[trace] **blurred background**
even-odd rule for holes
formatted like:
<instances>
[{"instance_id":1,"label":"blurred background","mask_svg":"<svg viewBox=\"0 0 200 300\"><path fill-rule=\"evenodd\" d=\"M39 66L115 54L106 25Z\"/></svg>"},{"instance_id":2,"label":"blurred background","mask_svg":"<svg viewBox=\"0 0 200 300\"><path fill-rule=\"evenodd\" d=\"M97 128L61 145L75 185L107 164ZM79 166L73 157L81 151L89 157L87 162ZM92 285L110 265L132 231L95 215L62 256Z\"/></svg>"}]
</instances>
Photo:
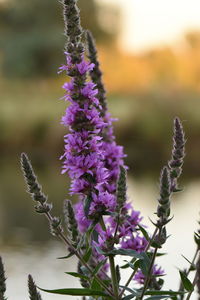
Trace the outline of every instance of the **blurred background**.
<instances>
[{"instance_id":1,"label":"blurred background","mask_svg":"<svg viewBox=\"0 0 200 300\"><path fill-rule=\"evenodd\" d=\"M92 30L98 46L100 60L108 95L109 108L113 116L120 119L114 124L118 143L124 146L127 155L126 162L129 167L129 196L136 209L141 210L148 224L148 216L153 216L158 195L158 180L161 167L169 160L171 154L173 118L178 115L183 122L187 137L186 156L181 185L185 187L185 192L175 197L173 204L175 217L169 231L175 235L168 244L168 250L177 249L179 256L171 258L176 266L181 254L191 256L194 248L192 240L192 231L197 228L200 192L200 94L200 4L198 0L167 1L153 0L79 0L83 27ZM6 261L10 286L17 282L17 278L24 279L31 265L32 274L46 286L46 274L56 270L55 261L52 266L52 258L63 255L64 249L58 245L48 233L47 221L34 214L33 209L34 204L26 192L19 161L20 153L24 151L29 154L44 191L54 204L54 212L59 215L62 209L63 199L67 198L69 182L66 176L60 175L61 165L59 158L63 151L63 137L67 129L60 125L60 120L67 104L60 100L64 93L61 87L66 79L64 75L57 75L57 70L64 61L63 51L65 42L61 5L55 0L0 0L0 126L1 130L0 139L0 245ZM35 269L35 262L44 252L48 259L48 268L41 267L41 277ZM13 286L10 293L15 290L15 297L22 297ZM66 267L56 262L58 270Z\"/></svg>"}]
</instances>

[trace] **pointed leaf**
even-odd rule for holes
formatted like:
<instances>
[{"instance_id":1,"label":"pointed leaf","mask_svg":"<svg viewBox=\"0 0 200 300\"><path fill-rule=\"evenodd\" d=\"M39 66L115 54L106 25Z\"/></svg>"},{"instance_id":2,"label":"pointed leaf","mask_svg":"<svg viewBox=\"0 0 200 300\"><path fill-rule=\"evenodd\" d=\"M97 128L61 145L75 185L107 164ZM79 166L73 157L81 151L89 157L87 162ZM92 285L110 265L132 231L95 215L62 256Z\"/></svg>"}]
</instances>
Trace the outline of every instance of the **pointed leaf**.
<instances>
[{"instance_id":1,"label":"pointed leaf","mask_svg":"<svg viewBox=\"0 0 200 300\"><path fill-rule=\"evenodd\" d=\"M140 254L144 257L143 258L142 261L141 259L139 264L143 274L146 275L148 275L149 270L151 263L151 261L148 255L144 252Z\"/></svg>"},{"instance_id":2,"label":"pointed leaf","mask_svg":"<svg viewBox=\"0 0 200 300\"><path fill-rule=\"evenodd\" d=\"M70 253L66 256L56 258L59 259L66 259L71 257L75 254L74 253Z\"/></svg>"},{"instance_id":3,"label":"pointed leaf","mask_svg":"<svg viewBox=\"0 0 200 300\"><path fill-rule=\"evenodd\" d=\"M86 218L88 216L90 208L91 202L92 204L92 199L91 195L88 195L85 200L84 203L84 211Z\"/></svg>"},{"instance_id":4,"label":"pointed leaf","mask_svg":"<svg viewBox=\"0 0 200 300\"><path fill-rule=\"evenodd\" d=\"M105 263L106 263L107 259L102 260L100 263L98 263L94 270L92 274L92 276L96 275Z\"/></svg>"},{"instance_id":5,"label":"pointed leaf","mask_svg":"<svg viewBox=\"0 0 200 300\"><path fill-rule=\"evenodd\" d=\"M65 274L71 275L71 276L79 278L86 280L88 280L90 279L86 276L85 275L74 272L65 272Z\"/></svg>"},{"instance_id":6,"label":"pointed leaf","mask_svg":"<svg viewBox=\"0 0 200 300\"><path fill-rule=\"evenodd\" d=\"M190 269L188 270L192 271L196 270L196 269L195 265L191 262L183 255L182 256L190 265Z\"/></svg>"},{"instance_id":7,"label":"pointed leaf","mask_svg":"<svg viewBox=\"0 0 200 300\"><path fill-rule=\"evenodd\" d=\"M149 235L145 229L143 229L145 228L140 225L138 225L139 228L146 240L149 241L150 239Z\"/></svg>"},{"instance_id":8,"label":"pointed leaf","mask_svg":"<svg viewBox=\"0 0 200 300\"><path fill-rule=\"evenodd\" d=\"M88 261L90 258L92 253L92 249L91 246L85 254L84 254L83 259L85 262L89 262Z\"/></svg>"},{"instance_id":9,"label":"pointed leaf","mask_svg":"<svg viewBox=\"0 0 200 300\"><path fill-rule=\"evenodd\" d=\"M185 272L179 271L181 279L181 281L185 289L189 292L193 291L194 289L194 287L192 283L191 282L184 273Z\"/></svg>"},{"instance_id":10,"label":"pointed leaf","mask_svg":"<svg viewBox=\"0 0 200 300\"><path fill-rule=\"evenodd\" d=\"M127 260L125 260L123 261L127 263L122 266L120 266L121 269L125 269L129 267L130 265L128 264L132 264L133 266L133 262L134 263L136 259L134 258L133 257L129 263Z\"/></svg>"},{"instance_id":11,"label":"pointed leaf","mask_svg":"<svg viewBox=\"0 0 200 300\"><path fill-rule=\"evenodd\" d=\"M136 296L132 294L133 295L128 295L121 299L124 300L129 300L135 298L133 297L137 297Z\"/></svg>"},{"instance_id":12,"label":"pointed leaf","mask_svg":"<svg viewBox=\"0 0 200 300\"><path fill-rule=\"evenodd\" d=\"M167 296L169 295L172 296L181 295L185 293L181 292L177 292L169 290L159 291L161 290L150 290L152 291L147 291L146 290L145 295L161 295L165 296L163 295Z\"/></svg>"},{"instance_id":13,"label":"pointed leaf","mask_svg":"<svg viewBox=\"0 0 200 300\"><path fill-rule=\"evenodd\" d=\"M169 299L169 296L168 296L154 295L156 296L151 296L145 299L146 300L156 300L165 299Z\"/></svg>"},{"instance_id":14,"label":"pointed leaf","mask_svg":"<svg viewBox=\"0 0 200 300\"><path fill-rule=\"evenodd\" d=\"M91 289L94 290L102 291L102 287L101 286L97 281L95 278L94 278L92 282Z\"/></svg>"},{"instance_id":15,"label":"pointed leaf","mask_svg":"<svg viewBox=\"0 0 200 300\"><path fill-rule=\"evenodd\" d=\"M134 250L128 249L115 249L111 251L107 252L102 251L101 248L97 247L96 246L97 251L101 254L106 255L104 256L115 255L121 255L134 257L139 259L143 259L143 256L141 254Z\"/></svg>"},{"instance_id":16,"label":"pointed leaf","mask_svg":"<svg viewBox=\"0 0 200 300\"><path fill-rule=\"evenodd\" d=\"M80 296L104 296L110 299L113 299L109 296L104 292L96 290L89 289L75 288L70 288L56 289L50 290L39 288L41 290L50 293L63 295Z\"/></svg>"}]
</instances>

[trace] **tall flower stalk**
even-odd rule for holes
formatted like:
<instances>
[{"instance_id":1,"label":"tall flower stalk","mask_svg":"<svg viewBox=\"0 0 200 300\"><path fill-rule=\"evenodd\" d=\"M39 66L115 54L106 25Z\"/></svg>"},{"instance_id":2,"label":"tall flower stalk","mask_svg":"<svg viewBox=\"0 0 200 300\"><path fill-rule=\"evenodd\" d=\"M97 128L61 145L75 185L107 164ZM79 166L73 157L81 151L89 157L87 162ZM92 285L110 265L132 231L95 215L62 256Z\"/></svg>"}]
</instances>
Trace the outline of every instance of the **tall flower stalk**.
<instances>
[{"instance_id":1,"label":"tall flower stalk","mask_svg":"<svg viewBox=\"0 0 200 300\"><path fill-rule=\"evenodd\" d=\"M193 292L192 288L196 283L199 291L199 256L193 285L189 280L186 275L180 272L182 285L180 291L162 290L164 270L156 264L156 259L159 254L158 249L162 248L167 239L166 225L171 219L170 214L171 210L170 205L172 193L180 191L177 180L181 175L185 150L185 138L181 121L176 117L174 121L174 131L172 155L167 165L162 169L160 177L160 187L157 211L157 220L152 223L156 226L154 232L151 236L142 224L142 218L139 212L134 209L131 203L127 203L127 168L124 163L125 155L121 146L117 145L113 128L113 119L108 111L106 92L102 79L102 73L98 59L95 42L90 32L85 33L81 26L78 6L77 8L76 0L62 0L64 17L66 41L65 54L66 63L59 68L59 72L65 72L69 79L63 86L65 93L63 99L69 103L61 122L70 132L64 136L64 153L61 158L63 162L62 173L68 173L71 180L70 189L70 195L78 195L78 203L73 206L70 200L65 200L63 209L66 228L63 227L61 217L51 216L52 206L43 192L26 154L21 154L21 162L22 168L29 192L36 203L35 208L36 212L45 215L49 222L52 234L60 238L65 244L69 253L61 259L65 259L75 254L78 260L77 272L65 272L69 275L79 277L82 288L48 290L40 289L47 292L66 295L81 296L83 300L87 297L91 300L95 299L108 300L106 299L124 300L133 299L137 300L158 299L183 299L186 291L188 300ZM30 300L42 300L31 275L28 280ZM132 273L125 284L121 286L121 279L120 268L132 268ZM123 266L116 265L116 255L123 255L131 258ZM5 287L4 271L2 271L0 281L2 297L4 297ZM199 232L194 236L198 247L194 261L199 253ZM139 284L139 288L130 286L135 283Z\"/></svg>"}]
</instances>

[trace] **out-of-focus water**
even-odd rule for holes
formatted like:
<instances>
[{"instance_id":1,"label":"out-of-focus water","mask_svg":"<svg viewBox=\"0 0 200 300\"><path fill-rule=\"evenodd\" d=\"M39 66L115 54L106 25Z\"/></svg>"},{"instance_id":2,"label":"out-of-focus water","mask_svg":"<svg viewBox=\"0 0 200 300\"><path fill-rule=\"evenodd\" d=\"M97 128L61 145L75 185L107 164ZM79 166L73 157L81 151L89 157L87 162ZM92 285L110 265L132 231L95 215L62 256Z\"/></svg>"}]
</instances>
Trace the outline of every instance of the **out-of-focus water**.
<instances>
[{"instance_id":1,"label":"out-of-focus water","mask_svg":"<svg viewBox=\"0 0 200 300\"><path fill-rule=\"evenodd\" d=\"M3 258L5 265L7 280L7 296L11 299L19 300L28 299L27 278L29 272L33 276L38 286L49 289L68 287L80 287L79 281L63 273L76 270L76 258L71 258L68 260L59 260L55 258L66 255L64 246L58 242L53 241L43 245L26 245L22 248L13 248L6 246L1 249L1 255ZM168 253L168 255L161 257L158 262L162 265L167 275L165 281L165 288L177 289L179 283L178 268L182 269L189 266L181 255L183 255L191 261L195 250L195 245L193 239L193 232L198 229L198 225L200 206L200 181L188 183L183 190L185 191L174 196L172 202L172 214L174 217L167 227L170 236L162 251ZM158 192L158 185L153 185L150 181L134 182L132 179L129 184L129 200L133 202L135 209L141 211L144 218L143 223L148 225L150 229L154 228L148 218L155 220L154 212L156 211ZM63 298L63 296L48 294L42 292L43 299L50 300ZM127 269L122 275L122 281L126 281L128 274ZM194 300L198 297L194 295L190 298ZM65 299L71 299L73 296L65 297ZM73 298L78 300L78 297Z\"/></svg>"}]
</instances>

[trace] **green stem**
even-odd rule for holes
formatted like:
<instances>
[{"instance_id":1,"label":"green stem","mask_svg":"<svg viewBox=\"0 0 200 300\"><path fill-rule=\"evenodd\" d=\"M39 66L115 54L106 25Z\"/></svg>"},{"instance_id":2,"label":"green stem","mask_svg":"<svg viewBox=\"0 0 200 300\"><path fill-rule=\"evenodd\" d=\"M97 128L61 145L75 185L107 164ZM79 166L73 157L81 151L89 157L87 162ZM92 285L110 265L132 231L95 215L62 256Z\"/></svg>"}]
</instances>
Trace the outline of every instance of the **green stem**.
<instances>
[{"instance_id":1,"label":"green stem","mask_svg":"<svg viewBox=\"0 0 200 300\"><path fill-rule=\"evenodd\" d=\"M111 273L112 283L113 291L116 298L116 300L119 299L118 288L118 282L117 278L115 265L114 256L109 256L109 260Z\"/></svg>"},{"instance_id":2,"label":"green stem","mask_svg":"<svg viewBox=\"0 0 200 300\"><path fill-rule=\"evenodd\" d=\"M145 292L148 287L149 282L151 278L152 271L155 259L157 254L158 249L159 248L155 247L151 261L151 262L148 272L143 288L141 296L138 298L141 300L143 299ZM163 226L162 225L159 229L158 238L160 237L162 230ZM158 228L156 228L154 232L153 236L151 240L153 240L156 234L157 234ZM147 247L146 247L147 249L149 248Z\"/></svg>"},{"instance_id":3,"label":"green stem","mask_svg":"<svg viewBox=\"0 0 200 300\"><path fill-rule=\"evenodd\" d=\"M119 299L118 286L117 276L116 271L114 257L113 255L109 255L109 261L111 273L112 286L115 297L116 300ZM106 231L106 227L102 216L100 218L100 224L103 230Z\"/></svg>"},{"instance_id":4,"label":"green stem","mask_svg":"<svg viewBox=\"0 0 200 300\"><path fill-rule=\"evenodd\" d=\"M148 272L148 274L145 281L143 288L142 293L139 299L142 300L144 296L146 290L148 286L149 282L151 278L152 270L156 256L158 248L154 248L156 249L154 250L150 266Z\"/></svg>"}]
</instances>

